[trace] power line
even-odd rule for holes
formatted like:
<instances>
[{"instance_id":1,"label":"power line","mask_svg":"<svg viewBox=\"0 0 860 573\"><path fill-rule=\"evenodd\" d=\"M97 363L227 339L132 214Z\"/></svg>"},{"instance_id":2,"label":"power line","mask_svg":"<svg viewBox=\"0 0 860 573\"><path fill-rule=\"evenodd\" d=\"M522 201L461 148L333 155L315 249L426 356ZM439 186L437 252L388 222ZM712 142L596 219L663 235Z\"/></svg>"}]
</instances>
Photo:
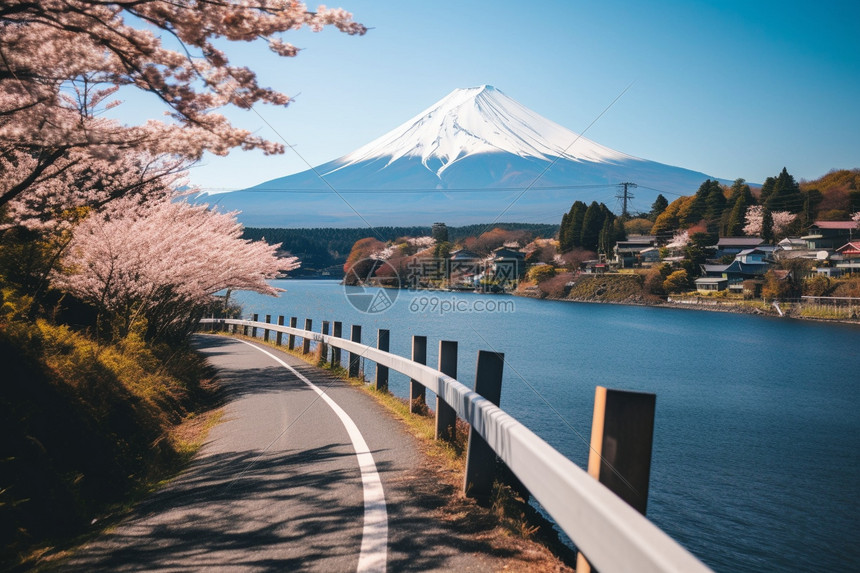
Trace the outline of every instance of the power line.
<instances>
[{"instance_id":1,"label":"power line","mask_svg":"<svg viewBox=\"0 0 860 573\"><path fill-rule=\"evenodd\" d=\"M522 187L495 187L455 188L445 189L429 188L388 189L372 188L339 188L337 194L403 194L426 193L483 193L516 192L523 191ZM331 189L315 188L283 188L244 189L248 193L264 193L271 192L293 194L306 194L321 193L330 194L334 193ZM567 185L532 187L527 191L543 191L589 189L598 189L615 187L615 184L587 184L585 185ZM219 188L208 188L208 190L222 190Z\"/></svg>"}]
</instances>

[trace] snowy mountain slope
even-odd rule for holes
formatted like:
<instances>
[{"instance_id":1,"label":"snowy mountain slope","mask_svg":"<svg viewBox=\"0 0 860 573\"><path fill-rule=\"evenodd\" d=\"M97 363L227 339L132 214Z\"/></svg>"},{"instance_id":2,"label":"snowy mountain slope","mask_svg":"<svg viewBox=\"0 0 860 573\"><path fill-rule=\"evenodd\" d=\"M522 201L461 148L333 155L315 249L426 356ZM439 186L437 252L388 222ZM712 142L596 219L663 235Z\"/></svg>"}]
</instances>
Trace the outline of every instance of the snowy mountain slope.
<instances>
[{"instance_id":1,"label":"snowy mountain slope","mask_svg":"<svg viewBox=\"0 0 860 573\"><path fill-rule=\"evenodd\" d=\"M531 111L491 86L455 90L450 94L400 126L347 155L307 171L265 182L252 188L207 198L229 209L241 210L240 220L247 225L295 227L429 224L438 220L457 225L493 221L504 211L504 220L526 222L555 221L576 200L603 202L614 209L616 185L624 180L640 184L633 207L647 211L659 191L669 195L692 194L709 175L637 158L608 148L579 135Z\"/></svg>"}]
</instances>

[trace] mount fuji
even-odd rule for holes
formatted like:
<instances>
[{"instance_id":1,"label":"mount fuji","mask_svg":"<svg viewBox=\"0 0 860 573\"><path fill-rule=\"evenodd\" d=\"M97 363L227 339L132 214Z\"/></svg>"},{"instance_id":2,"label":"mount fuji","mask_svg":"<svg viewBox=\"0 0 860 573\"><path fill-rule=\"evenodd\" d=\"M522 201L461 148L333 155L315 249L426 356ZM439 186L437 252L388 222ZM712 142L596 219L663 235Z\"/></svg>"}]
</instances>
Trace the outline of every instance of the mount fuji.
<instances>
[{"instance_id":1,"label":"mount fuji","mask_svg":"<svg viewBox=\"0 0 860 573\"><path fill-rule=\"evenodd\" d=\"M647 211L658 193L691 195L710 175L634 157L600 145L541 116L487 84L476 88L458 89L402 125L345 156L300 173L274 179L244 190L204 197L224 208L242 211L238 219L249 227L335 227L428 225L436 221L460 225L497 221L556 222L575 200L604 202L614 211L619 182L637 183L634 206Z\"/></svg>"}]
</instances>

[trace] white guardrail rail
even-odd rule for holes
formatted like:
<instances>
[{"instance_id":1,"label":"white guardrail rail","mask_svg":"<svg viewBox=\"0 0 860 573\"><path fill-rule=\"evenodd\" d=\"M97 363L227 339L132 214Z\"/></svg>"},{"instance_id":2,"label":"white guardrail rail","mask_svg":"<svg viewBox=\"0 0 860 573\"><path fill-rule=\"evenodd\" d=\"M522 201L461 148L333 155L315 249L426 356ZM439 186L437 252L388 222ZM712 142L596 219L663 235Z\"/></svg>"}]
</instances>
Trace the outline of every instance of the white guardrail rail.
<instances>
[{"instance_id":1,"label":"white guardrail rail","mask_svg":"<svg viewBox=\"0 0 860 573\"><path fill-rule=\"evenodd\" d=\"M320 342L353 353L387 367L421 383L455 409L457 415L477 431L588 559L592 566L603 573L624 572L669 572L690 573L711 571L708 567L633 508L506 412L454 379L432 368L403 357L343 338L270 323L235 319L203 319L200 323L255 327Z\"/></svg>"}]
</instances>

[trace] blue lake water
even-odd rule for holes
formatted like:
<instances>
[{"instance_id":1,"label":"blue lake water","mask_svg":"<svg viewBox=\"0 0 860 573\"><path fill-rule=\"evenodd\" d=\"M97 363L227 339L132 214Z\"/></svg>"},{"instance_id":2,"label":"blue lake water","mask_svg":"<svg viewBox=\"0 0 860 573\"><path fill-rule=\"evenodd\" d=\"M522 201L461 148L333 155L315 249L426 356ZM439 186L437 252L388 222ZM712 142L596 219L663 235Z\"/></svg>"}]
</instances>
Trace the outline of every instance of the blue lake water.
<instances>
[{"instance_id":1,"label":"blue lake water","mask_svg":"<svg viewBox=\"0 0 860 573\"><path fill-rule=\"evenodd\" d=\"M501 406L584 469L587 463L595 385L657 393L657 401L648 518L716 571L860 570L860 327L729 314L659 308L580 304L466 293L384 291L398 295L387 311L367 314L353 307L358 291L331 281L286 281L272 282L286 291L278 299L244 292L232 295L249 314L297 316L300 327L310 317L317 332L323 320L343 321L345 335L353 323L363 325L363 343L375 345L377 328L390 329L392 352L409 357L412 335L428 336L428 364L436 366L439 339L459 341L458 380L473 386L477 350L503 351L506 360ZM406 397L409 380L393 372L389 386L394 393Z\"/></svg>"}]
</instances>

